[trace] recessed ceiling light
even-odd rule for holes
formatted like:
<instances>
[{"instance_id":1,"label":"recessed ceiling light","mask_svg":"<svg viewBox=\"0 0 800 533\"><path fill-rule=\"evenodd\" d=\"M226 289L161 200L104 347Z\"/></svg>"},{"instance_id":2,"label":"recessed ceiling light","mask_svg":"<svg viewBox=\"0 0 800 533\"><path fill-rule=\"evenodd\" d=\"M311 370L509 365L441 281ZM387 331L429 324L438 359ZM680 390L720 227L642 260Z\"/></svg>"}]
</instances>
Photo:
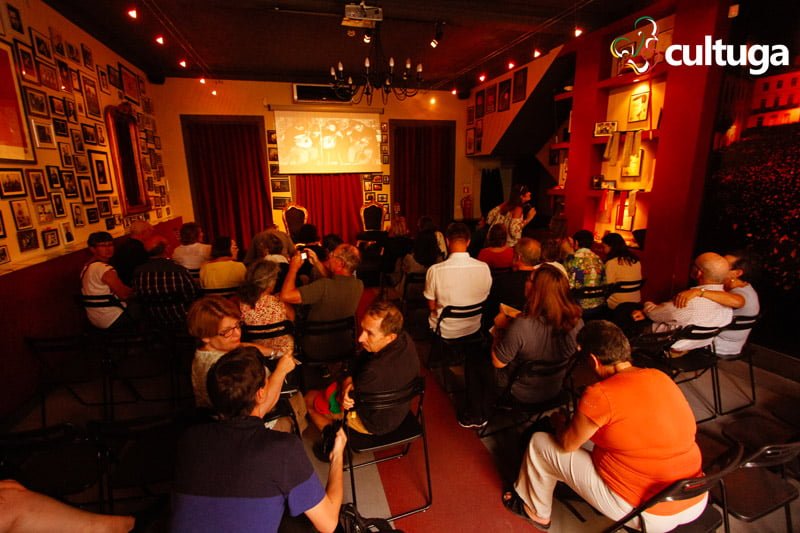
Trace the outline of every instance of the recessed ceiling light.
<instances>
[{"instance_id":1,"label":"recessed ceiling light","mask_svg":"<svg viewBox=\"0 0 800 533\"><path fill-rule=\"evenodd\" d=\"M508 69L511 70L515 68L515 63L513 62L509 62L508 65Z\"/></svg>"},{"instance_id":2,"label":"recessed ceiling light","mask_svg":"<svg viewBox=\"0 0 800 533\"><path fill-rule=\"evenodd\" d=\"M138 17L138 13L136 8L132 8L127 11L127 15L131 18L133 19L137 19Z\"/></svg>"},{"instance_id":3,"label":"recessed ceiling light","mask_svg":"<svg viewBox=\"0 0 800 533\"><path fill-rule=\"evenodd\" d=\"M183 68L186 68L187 66L187 62L184 58L184 60L180 60L178 64Z\"/></svg>"},{"instance_id":4,"label":"recessed ceiling light","mask_svg":"<svg viewBox=\"0 0 800 533\"><path fill-rule=\"evenodd\" d=\"M542 54L540 50L539 49L535 49L533 52L533 57L536 58L540 57Z\"/></svg>"},{"instance_id":5,"label":"recessed ceiling light","mask_svg":"<svg viewBox=\"0 0 800 533\"><path fill-rule=\"evenodd\" d=\"M164 45L164 38L162 35L158 35L157 37L156 35L155 41L160 45Z\"/></svg>"},{"instance_id":6,"label":"recessed ceiling light","mask_svg":"<svg viewBox=\"0 0 800 533\"><path fill-rule=\"evenodd\" d=\"M580 37L578 36L582 35L583 31L582 29L576 26L574 32L575 37Z\"/></svg>"},{"instance_id":7,"label":"recessed ceiling light","mask_svg":"<svg viewBox=\"0 0 800 533\"><path fill-rule=\"evenodd\" d=\"M480 82L484 82L486 78L486 75L484 74L480 74L478 78Z\"/></svg>"}]
</instances>

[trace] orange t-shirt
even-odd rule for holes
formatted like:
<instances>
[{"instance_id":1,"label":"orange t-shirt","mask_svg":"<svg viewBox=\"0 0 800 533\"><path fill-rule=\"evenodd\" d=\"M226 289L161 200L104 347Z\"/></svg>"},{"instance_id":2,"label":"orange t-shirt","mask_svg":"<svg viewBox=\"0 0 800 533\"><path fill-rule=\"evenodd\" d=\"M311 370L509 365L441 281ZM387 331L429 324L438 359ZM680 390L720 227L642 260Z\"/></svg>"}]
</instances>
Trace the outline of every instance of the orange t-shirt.
<instances>
[{"instance_id":1,"label":"orange t-shirt","mask_svg":"<svg viewBox=\"0 0 800 533\"><path fill-rule=\"evenodd\" d=\"M637 506L676 480L701 475L701 453L695 442L696 424L691 408L680 390L668 376L655 369L634 369L615 375L587 388L580 401L578 410L600 427L591 439L595 445L591 456L597 472L611 490L633 506ZM685 509L701 500L700 496L689 500L660 503L647 511L654 514L670 515Z\"/></svg>"}]
</instances>

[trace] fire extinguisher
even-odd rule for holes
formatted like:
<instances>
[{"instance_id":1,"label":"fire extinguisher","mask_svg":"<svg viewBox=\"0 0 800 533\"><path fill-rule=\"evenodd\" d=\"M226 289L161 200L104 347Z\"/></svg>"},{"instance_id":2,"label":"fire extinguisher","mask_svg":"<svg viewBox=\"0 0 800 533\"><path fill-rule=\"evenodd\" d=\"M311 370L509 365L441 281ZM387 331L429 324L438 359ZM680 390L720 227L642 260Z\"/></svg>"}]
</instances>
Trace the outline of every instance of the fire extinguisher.
<instances>
[{"instance_id":1,"label":"fire extinguisher","mask_svg":"<svg viewBox=\"0 0 800 533\"><path fill-rule=\"evenodd\" d=\"M462 214L463 219L473 219L473 199L471 194L467 194L462 198L460 202Z\"/></svg>"}]
</instances>

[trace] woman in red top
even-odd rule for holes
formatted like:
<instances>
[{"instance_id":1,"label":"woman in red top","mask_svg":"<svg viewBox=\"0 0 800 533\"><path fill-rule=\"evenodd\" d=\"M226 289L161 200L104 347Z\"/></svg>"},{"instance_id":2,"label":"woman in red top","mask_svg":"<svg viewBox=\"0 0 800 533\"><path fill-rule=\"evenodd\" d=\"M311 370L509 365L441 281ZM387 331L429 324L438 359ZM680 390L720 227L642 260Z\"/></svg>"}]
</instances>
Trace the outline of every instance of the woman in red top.
<instances>
[{"instance_id":1,"label":"woman in red top","mask_svg":"<svg viewBox=\"0 0 800 533\"><path fill-rule=\"evenodd\" d=\"M551 418L557 434L535 433L525 455L514 490L503 494L504 505L540 529L549 529L553 490L558 481L563 481L594 507L613 520L620 519L634 508L677 480L701 475L701 454L695 442L696 425L693 413L681 391L668 376L655 369L642 369L632 366L628 341L618 327L607 321L590 321L578 335L578 344L588 356L600 381L585 390L572 421L568 422L561 413ZM697 518L705 509L707 493L693 499L659 503L642 514L649 532L665 532ZM591 453L581 447L590 439L595 444ZM638 519L628 524L638 526Z\"/></svg>"},{"instance_id":2,"label":"woman in red top","mask_svg":"<svg viewBox=\"0 0 800 533\"><path fill-rule=\"evenodd\" d=\"M479 253L477 259L488 264L491 270L493 271L510 269L513 263L514 255L513 247L507 245L507 230L503 224L495 224L490 229L487 236L485 246Z\"/></svg>"}]
</instances>

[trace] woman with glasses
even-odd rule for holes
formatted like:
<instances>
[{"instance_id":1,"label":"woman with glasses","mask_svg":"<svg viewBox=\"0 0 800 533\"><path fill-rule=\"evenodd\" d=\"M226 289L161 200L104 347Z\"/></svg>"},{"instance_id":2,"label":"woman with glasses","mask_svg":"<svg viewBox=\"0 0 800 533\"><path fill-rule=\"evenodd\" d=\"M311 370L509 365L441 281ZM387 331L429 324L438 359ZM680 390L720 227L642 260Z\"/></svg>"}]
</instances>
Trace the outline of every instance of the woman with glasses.
<instances>
[{"instance_id":1,"label":"woman with glasses","mask_svg":"<svg viewBox=\"0 0 800 533\"><path fill-rule=\"evenodd\" d=\"M191 379L197 407L211 407L206 386L207 372L213 364L226 353L241 346L255 346L267 357L275 355L273 350L262 346L241 342L241 315L238 306L226 298L219 296L209 296L196 301L189 310L187 318L189 333L198 340L198 346L192 364ZM271 402L268 406L270 411L277 402L285 376L295 368L295 362L290 353L279 358L276 369L269 377L269 385L266 390Z\"/></svg>"}]
</instances>

